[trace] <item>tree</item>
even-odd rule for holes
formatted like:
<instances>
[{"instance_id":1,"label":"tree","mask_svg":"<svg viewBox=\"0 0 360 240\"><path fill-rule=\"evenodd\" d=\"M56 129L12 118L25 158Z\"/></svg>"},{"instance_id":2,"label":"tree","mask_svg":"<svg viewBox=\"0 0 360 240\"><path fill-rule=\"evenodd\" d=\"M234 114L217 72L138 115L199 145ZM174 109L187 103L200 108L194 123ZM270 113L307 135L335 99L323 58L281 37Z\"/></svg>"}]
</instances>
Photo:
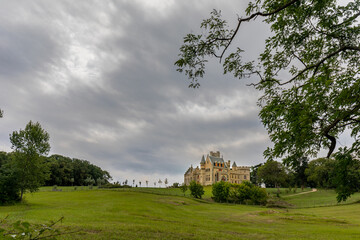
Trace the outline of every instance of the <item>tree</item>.
<instances>
[{"instance_id":1,"label":"tree","mask_svg":"<svg viewBox=\"0 0 360 240\"><path fill-rule=\"evenodd\" d=\"M41 126L38 122L34 123L31 120L26 126L24 130L14 131L10 136L11 147L14 151L11 166L17 179L20 190L20 200L22 200L23 194L27 191L33 192L38 190L38 189L45 181L48 176L44 158L50 150L49 135Z\"/></svg>"},{"instance_id":2,"label":"tree","mask_svg":"<svg viewBox=\"0 0 360 240\"><path fill-rule=\"evenodd\" d=\"M327 189L331 188L335 188L334 184L333 183L333 176L335 172L336 164L336 163L335 159L331 158L318 158L320 159L316 159L309 162L308 167L305 171L305 175L307 176L307 181L315 187L319 188L323 188Z\"/></svg>"},{"instance_id":3,"label":"tree","mask_svg":"<svg viewBox=\"0 0 360 240\"><path fill-rule=\"evenodd\" d=\"M4 117L3 116L3 112L0 108L0 118Z\"/></svg>"},{"instance_id":4,"label":"tree","mask_svg":"<svg viewBox=\"0 0 360 240\"><path fill-rule=\"evenodd\" d=\"M196 88L200 86L198 79L204 76L206 63L210 57L218 58L223 65L224 73L231 73L238 78L256 76L258 80L250 84L263 94L258 100L258 104L261 108L259 115L274 145L263 152L268 160L282 158L285 164L296 162L303 156L310 156L315 157L321 149L328 148L327 158L329 158L336 148L336 140L347 129L351 129L351 136L356 140L348 149L359 152L360 148L360 81L359 76L360 58L360 28L358 22L360 15L360 0L349 1L345 4L335 0L320 1L304 0L279 0L265 1L257 0L249 3L246 12L247 17L238 17L237 25L233 29L229 28L226 21L222 19L220 11L213 10L209 19L204 20L201 25L204 33L199 35L189 33L184 39L184 43L180 49L179 59L176 63L179 72L185 72L191 82L189 87ZM234 39L238 36L241 25L256 19L260 19L269 24L272 31L271 36L266 39L264 52L259 56L258 60L246 61L242 60L243 49L239 48L231 52L234 47Z\"/></svg>"},{"instance_id":5,"label":"tree","mask_svg":"<svg viewBox=\"0 0 360 240\"><path fill-rule=\"evenodd\" d=\"M231 184L227 182L221 181L220 182L214 183L212 186L212 192L213 198L215 202L224 202L228 201L230 193L230 190Z\"/></svg>"},{"instance_id":6,"label":"tree","mask_svg":"<svg viewBox=\"0 0 360 240\"><path fill-rule=\"evenodd\" d=\"M306 157L301 157L298 161L294 162L293 161L292 169L294 172L294 176L295 184L301 186L302 191L307 183L307 177L305 173L306 168L307 170L309 159Z\"/></svg>"},{"instance_id":7,"label":"tree","mask_svg":"<svg viewBox=\"0 0 360 240\"><path fill-rule=\"evenodd\" d=\"M260 168L263 164L261 163L251 167L250 178L251 183L255 184L256 185L260 185L261 183L260 179L258 177L258 172L259 166Z\"/></svg>"},{"instance_id":8,"label":"tree","mask_svg":"<svg viewBox=\"0 0 360 240\"><path fill-rule=\"evenodd\" d=\"M93 186L95 184L95 180L91 177L90 176L86 178L85 181L84 181L87 186Z\"/></svg>"},{"instance_id":9,"label":"tree","mask_svg":"<svg viewBox=\"0 0 360 240\"><path fill-rule=\"evenodd\" d=\"M135 179L133 179L133 187L135 183Z\"/></svg>"},{"instance_id":10,"label":"tree","mask_svg":"<svg viewBox=\"0 0 360 240\"><path fill-rule=\"evenodd\" d=\"M336 164L336 168L335 175L333 180L336 187L337 197L337 202L346 201L348 197L349 197L356 192L360 191L360 161L353 156L354 152L345 148L341 148L338 153L335 154Z\"/></svg>"},{"instance_id":11,"label":"tree","mask_svg":"<svg viewBox=\"0 0 360 240\"><path fill-rule=\"evenodd\" d=\"M167 177L166 179L165 177L164 183L167 188L168 181Z\"/></svg>"},{"instance_id":12,"label":"tree","mask_svg":"<svg viewBox=\"0 0 360 240\"><path fill-rule=\"evenodd\" d=\"M146 187L148 187L148 182L150 181L146 180Z\"/></svg>"},{"instance_id":13,"label":"tree","mask_svg":"<svg viewBox=\"0 0 360 240\"><path fill-rule=\"evenodd\" d=\"M161 179L160 178L158 181L159 185L160 188L162 183Z\"/></svg>"},{"instance_id":14,"label":"tree","mask_svg":"<svg viewBox=\"0 0 360 240\"><path fill-rule=\"evenodd\" d=\"M281 185L285 183L286 181L287 175L285 171L285 167L279 162L275 161L267 161L265 164L258 169L258 175L261 180L265 183L267 187L275 187L279 189Z\"/></svg>"},{"instance_id":15,"label":"tree","mask_svg":"<svg viewBox=\"0 0 360 240\"><path fill-rule=\"evenodd\" d=\"M139 181L139 185L141 188L141 181Z\"/></svg>"},{"instance_id":16,"label":"tree","mask_svg":"<svg viewBox=\"0 0 360 240\"><path fill-rule=\"evenodd\" d=\"M190 194L195 198L199 198L201 199L203 194L205 193L202 185L198 183L194 182L196 181L191 181L189 186Z\"/></svg>"}]
</instances>

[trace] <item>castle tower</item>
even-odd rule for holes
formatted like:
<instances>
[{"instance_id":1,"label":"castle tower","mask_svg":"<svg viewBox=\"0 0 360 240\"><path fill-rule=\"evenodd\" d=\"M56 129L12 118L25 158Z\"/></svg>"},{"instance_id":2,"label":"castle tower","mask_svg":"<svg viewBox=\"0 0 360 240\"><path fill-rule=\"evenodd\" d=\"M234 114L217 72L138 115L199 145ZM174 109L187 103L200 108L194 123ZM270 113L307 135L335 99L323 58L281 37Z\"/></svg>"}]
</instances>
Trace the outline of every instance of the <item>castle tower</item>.
<instances>
[{"instance_id":1,"label":"castle tower","mask_svg":"<svg viewBox=\"0 0 360 240\"><path fill-rule=\"evenodd\" d=\"M205 159L203 154L201 161L200 160L200 165L201 169L204 169L205 167Z\"/></svg>"},{"instance_id":2,"label":"castle tower","mask_svg":"<svg viewBox=\"0 0 360 240\"><path fill-rule=\"evenodd\" d=\"M237 167L235 160L232 166L233 170L236 170L237 168Z\"/></svg>"}]
</instances>

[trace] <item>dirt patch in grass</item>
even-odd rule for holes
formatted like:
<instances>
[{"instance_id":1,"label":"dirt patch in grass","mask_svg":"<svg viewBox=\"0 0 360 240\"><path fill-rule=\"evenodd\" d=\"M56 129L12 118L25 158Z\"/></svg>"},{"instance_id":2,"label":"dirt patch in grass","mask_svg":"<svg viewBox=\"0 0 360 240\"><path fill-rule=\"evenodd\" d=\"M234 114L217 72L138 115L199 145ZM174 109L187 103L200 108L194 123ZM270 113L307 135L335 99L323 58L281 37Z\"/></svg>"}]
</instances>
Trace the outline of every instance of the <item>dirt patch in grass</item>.
<instances>
[{"instance_id":1,"label":"dirt patch in grass","mask_svg":"<svg viewBox=\"0 0 360 240\"><path fill-rule=\"evenodd\" d=\"M266 207L271 208L295 208L296 206L280 199L272 199L267 202Z\"/></svg>"}]
</instances>

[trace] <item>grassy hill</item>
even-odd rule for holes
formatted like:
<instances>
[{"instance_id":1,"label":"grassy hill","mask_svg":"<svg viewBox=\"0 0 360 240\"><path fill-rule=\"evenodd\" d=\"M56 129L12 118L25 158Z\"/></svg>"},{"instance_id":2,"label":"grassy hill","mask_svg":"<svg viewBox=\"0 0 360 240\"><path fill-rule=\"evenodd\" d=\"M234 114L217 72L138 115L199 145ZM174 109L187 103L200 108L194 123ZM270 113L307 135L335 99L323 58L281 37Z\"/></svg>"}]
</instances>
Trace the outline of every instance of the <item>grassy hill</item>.
<instances>
[{"instance_id":1,"label":"grassy hill","mask_svg":"<svg viewBox=\"0 0 360 240\"><path fill-rule=\"evenodd\" d=\"M360 204L353 204L325 207L297 209L271 209L263 207L213 203L208 200L197 200L177 195L182 193L172 189L153 189L153 193L146 193L141 191L150 191L151 189L110 190L80 190L74 191L70 188L66 188L61 192L55 192L44 189L39 192L26 195L26 203L13 206L6 206L0 207L0 218L9 215L10 222L20 219L35 223L42 223L51 220L56 220L63 216L64 220L58 227L63 228L68 227L79 232L62 237L64 239L352 239L360 237ZM321 192L289 196L291 201L308 199ZM171 195L164 195L166 190Z\"/></svg>"}]
</instances>

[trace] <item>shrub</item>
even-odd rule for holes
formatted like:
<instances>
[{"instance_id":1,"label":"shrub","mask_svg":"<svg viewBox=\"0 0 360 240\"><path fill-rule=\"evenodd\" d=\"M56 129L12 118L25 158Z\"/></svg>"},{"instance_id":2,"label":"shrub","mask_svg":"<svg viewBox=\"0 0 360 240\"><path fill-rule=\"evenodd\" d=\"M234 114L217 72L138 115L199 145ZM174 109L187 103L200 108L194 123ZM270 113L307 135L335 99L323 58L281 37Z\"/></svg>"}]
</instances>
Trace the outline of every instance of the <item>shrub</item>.
<instances>
[{"instance_id":1,"label":"shrub","mask_svg":"<svg viewBox=\"0 0 360 240\"><path fill-rule=\"evenodd\" d=\"M13 173L0 169L0 205L7 204L9 204L20 201L20 196L19 194L20 190L19 185L18 185L16 176Z\"/></svg>"},{"instance_id":2,"label":"shrub","mask_svg":"<svg viewBox=\"0 0 360 240\"><path fill-rule=\"evenodd\" d=\"M234 184L230 192L230 200L236 203L245 204L265 205L268 197L265 189L263 189L255 185L248 181L246 181L240 184Z\"/></svg>"},{"instance_id":3,"label":"shrub","mask_svg":"<svg viewBox=\"0 0 360 240\"><path fill-rule=\"evenodd\" d=\"M201 199L204 194L204 190L202 185L195 182L196 181L191 181L193 182L190 182L189 189L191 193L192 196L196 198L200 198Z\"/></svg>"},{"instance_id":4,"label":"shrub","mask_svg":"<svg viewBox=\"0 0 360 240\"><path fill-rule=\"evenodd\" d=\"M219 202L227 202L229 201L230 191L231 184L227 182L221 181L220 182L214 183L212 186L212 193L214 201Z\"/></svg>"}]
</instances>

